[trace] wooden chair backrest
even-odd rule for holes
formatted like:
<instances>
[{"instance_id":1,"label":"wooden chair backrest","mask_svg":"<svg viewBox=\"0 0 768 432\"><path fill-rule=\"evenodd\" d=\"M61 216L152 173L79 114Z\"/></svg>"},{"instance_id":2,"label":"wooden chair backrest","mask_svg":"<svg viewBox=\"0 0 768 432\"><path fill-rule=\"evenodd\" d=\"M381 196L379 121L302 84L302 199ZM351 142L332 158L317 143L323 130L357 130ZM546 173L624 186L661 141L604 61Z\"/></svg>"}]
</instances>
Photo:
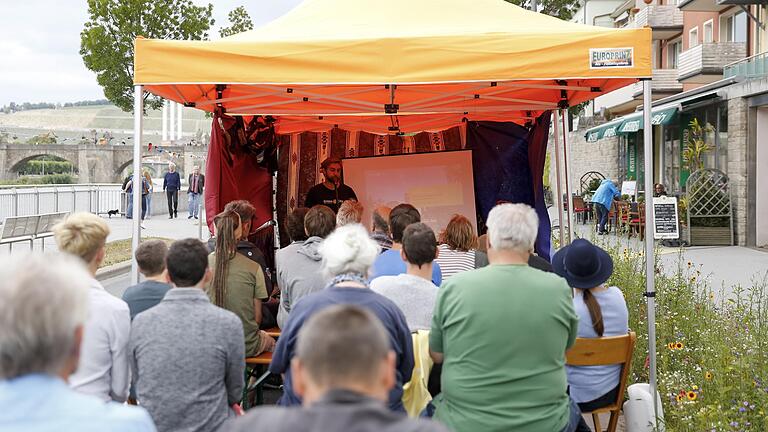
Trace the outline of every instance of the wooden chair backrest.
<instances>
[{"instance_id":1,"label":"wooden chair backrest","mask_svg":"<svg viewBox=\"0 0 768 432\"><path fill-rule=\"evenodd\" d=\"M623 364L625 365L625 371L629 369L636 339L636 334L630 331L627 335L596 338L577 338L575 343L566 353L566 364L573 366L593 366Z\"/></svg>"},{"instance_id":2,"label":"wooden chair backrest","mask_svg":"<svg viewBox=\"0 0 768 432\"><path fill-rule=\"evenodd\" d=\"M585 205L583 197L578 195L574 195L572 198L574 208L585 208Z\"/></svg>"}]
</instances>

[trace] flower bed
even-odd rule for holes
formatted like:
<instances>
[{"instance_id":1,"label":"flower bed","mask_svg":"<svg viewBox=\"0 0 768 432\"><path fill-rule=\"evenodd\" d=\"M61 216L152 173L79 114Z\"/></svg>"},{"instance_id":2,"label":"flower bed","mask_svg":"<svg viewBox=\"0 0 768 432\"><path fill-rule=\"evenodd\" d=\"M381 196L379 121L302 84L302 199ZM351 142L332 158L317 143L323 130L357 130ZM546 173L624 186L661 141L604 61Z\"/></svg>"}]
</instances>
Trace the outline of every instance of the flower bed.
<instances>
[{"instance_id":1,"label":"flower bed","mask_svg":"<svg viewBox=\"0 0 768 432\"><path fill-rule=\"evenodd\" d=\"M768 291L765 278L746 288L736 286L728 297L723 290L714 291L695 264L678 260L678 268L671 272L661 271L657 262L656 278L657 304L656 314L658 390L662 398L667 431L768 431ZM646 301L642 295L645 290L644 254L602 245L614 259L615 271L608 283L620 287L624 293L630 313L630 328L637 333L637 343L629 383L649 381Z\"/></svg>"}]
</instances>

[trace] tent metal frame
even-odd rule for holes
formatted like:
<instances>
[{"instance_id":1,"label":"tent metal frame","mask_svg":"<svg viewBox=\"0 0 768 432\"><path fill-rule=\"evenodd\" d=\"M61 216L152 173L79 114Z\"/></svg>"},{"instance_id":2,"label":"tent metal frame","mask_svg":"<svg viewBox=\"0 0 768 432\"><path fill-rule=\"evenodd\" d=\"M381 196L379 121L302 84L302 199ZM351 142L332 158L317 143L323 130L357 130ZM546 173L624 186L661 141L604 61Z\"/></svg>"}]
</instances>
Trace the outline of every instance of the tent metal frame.
<instances>
[{"instance_id":1,"label":"tent metal frame","mask_svg":"<svg viewBox=\"0 0 768 432\"><path fill-rule=\"evenodd\" d=\"M655 269L654 240L652 235L646 235L645 240L646 272L646 290L644 294L647 300L650 365L650 386L654 407L655 419L659 418L656 394L655 296L654 273ZM569 175L570 148L567 143L566 110L568 103L566 96L559 107L545 108L554 110L555 119L554 126L557 191L558 214L562 217L562 186L560 162L560 125L562 126L563 140L563 167L565 171L565 186L567 191L568 205L567 215L569 230L569 242L572 238L572 205ZM644 161L646 193L653 190L653 147L651 123L651 79L644 79L643 81ZM143 124L143 85L134 85L134 146L133 175L134 185L141 185L141 156ZM132 253L138 248L141 236L141 194L133 193ZM138 283L138 265L133 258L131 269L131 283ZM650 208L646 212L646 226L653 226L653 213ZM219 103L226 98L208 99L205 105ZM495 108L495 113L506 108L509 112L509 105L499 104L504 106ZM311 117L321 118L318 122L323 122L323 117L315 113ZM536 88L552 88L544 84L538 84ZM496 98L500 102L509 102L508 98ZM560 239L564 246L561 220ZM551 104L543 102L538 109ZM503 83L513 88L517 84ZM207 95L203 88L199 86L202 93ZM271 86L258 85L259 88ZM285 86L279 86L282 92ZM456 111L438 111L444 113ZM297 113L285 113L290 116ZM557 87L568 88L559 84ZM365 117L359 119L364 122ZM212 90L217 91L215 86Z\"/></svg>"}]
</instances>

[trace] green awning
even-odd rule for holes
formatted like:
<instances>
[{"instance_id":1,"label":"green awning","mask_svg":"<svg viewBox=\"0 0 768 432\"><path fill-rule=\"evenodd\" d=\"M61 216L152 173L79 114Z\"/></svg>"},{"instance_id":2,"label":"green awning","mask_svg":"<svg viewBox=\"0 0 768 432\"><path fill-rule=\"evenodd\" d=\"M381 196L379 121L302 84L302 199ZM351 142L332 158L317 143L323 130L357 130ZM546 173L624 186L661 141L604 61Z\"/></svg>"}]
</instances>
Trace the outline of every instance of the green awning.
<instances>
[{"instance_id":1,"label":"green awning","mask_svg":"<svg viewBox=\"0 0 768 432\"><path fill-rule=\"evenodd\" d=\"M585 136L588 142L595 142L600 139L613 137L619 134L626 134L638 132L643 129L643 112L636 112L613 121L587 130ZM651 125L666 125L670 123L675 119L678 109L677 105L672 107L667 106L652 110Z\"/></svg>"},{"instance_id":2,"label":"green awning","mask_svg":"<svg viewBox=\"0 0 768 432\"><path fill-rule=\"evenodd\" d=\"M613 137L617 135L617 131L622 122L621 120L617 120L592 128L587 131L585 135L587 142L595 142L600 139Z\"/></svg>"}]
</instances>

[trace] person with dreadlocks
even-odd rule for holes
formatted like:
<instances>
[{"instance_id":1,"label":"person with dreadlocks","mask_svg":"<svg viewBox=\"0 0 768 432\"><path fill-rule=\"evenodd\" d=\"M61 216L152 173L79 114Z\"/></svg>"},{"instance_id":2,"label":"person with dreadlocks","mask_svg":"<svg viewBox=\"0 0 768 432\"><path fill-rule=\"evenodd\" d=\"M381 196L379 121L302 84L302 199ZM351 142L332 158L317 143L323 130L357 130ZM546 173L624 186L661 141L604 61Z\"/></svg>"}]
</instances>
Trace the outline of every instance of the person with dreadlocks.
<instances>
[{"instance_id":1,"label":"person with dreadlocks","mask_svg":"<svg viewBox=\"0 0 768 432\"><path fill-rule=\"evenodd\" d=\"M237 243L242 233L242 227L239 215L231 210L226 210L214 218L214 225L216 236L216 244L215 251L209 255L209 264L214 272L213 278L207 287L208 294L214 304L235 313L242 320L245 343L245 353L247 357L256 356L266 351L272 351L275 345L275 340L260 329L262 318L262 299L268 297L266 289L265 277L260 265L237 252Z\"/></svg>"}]
</instances>

